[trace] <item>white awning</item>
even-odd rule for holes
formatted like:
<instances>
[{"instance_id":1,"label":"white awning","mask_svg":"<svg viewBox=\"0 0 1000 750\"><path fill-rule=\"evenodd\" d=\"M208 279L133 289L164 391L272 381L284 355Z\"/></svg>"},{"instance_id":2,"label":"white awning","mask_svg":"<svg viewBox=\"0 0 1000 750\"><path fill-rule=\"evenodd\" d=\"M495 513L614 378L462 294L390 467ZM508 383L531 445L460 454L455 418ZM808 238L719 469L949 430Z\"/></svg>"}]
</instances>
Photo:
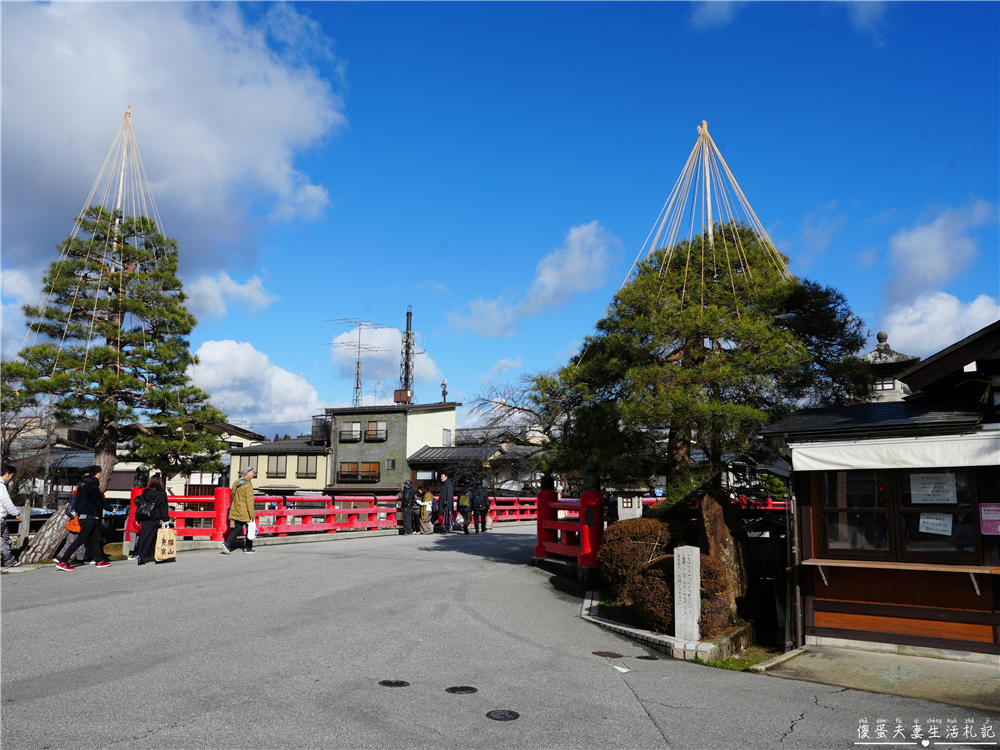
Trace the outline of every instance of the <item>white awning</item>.
<instances>
[{"instance_id":1,"label":"white awning","mask_svg":"<svg viewBox=\"0 0 1000 750\"><path fill-rule=\"evenodd\" d=\"M862 439L851 441L812 443L790 443L793 471L913 468L939 468L1000 465L1000 433L991 431L984 433L980 432L964 435L904 438Z\"/></svg>"}]
</instances>

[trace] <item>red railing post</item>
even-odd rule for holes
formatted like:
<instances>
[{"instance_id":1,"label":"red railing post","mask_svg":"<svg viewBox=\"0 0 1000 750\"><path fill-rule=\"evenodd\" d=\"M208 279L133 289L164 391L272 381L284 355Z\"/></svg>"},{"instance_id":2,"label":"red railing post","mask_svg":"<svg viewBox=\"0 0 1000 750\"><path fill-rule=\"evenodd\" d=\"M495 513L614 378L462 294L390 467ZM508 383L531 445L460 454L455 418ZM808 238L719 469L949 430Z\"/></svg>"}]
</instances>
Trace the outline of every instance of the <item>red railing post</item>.
<instances>
[{"instance_id":1,"label":"red railing post","mask_svg":"<svg viewBox=\"0 0 1000 750\"><path fill-rule=\"evenodd\" d=\"M283 513L286 509L286 499L283 495L276 503L276 511L282 511L280 515L276 512L275 525L275 530L276 536L283 537L288 535L286 529L288 522L288 517Z\"/></svg>"},{"instance_id":2,"label":"red railing post","mask_svg":"<svg viewBox=\"0 0 1000 750\"><path fill-rule=\"evenodd\" d=\"M213 530L211 537L211 541L223 542L228 531L228 513L231 502L231 490L227 487L219 487L214 490L215 508L215 516Z\"/></svg>"},{"instance_id":3,"label":"red railing post","mask_svg":"<svg viewBox=\"0 0 1000 750\"><path fill-rule=\"evenodd\" d=\"M580 498L580 532L579 539L580 551L577 563L582 566L599 566L597 555L600 549L603 534L604 518L603 494L599 492L582 492Z\"/></svg>"},{"instance_id":4,"label":"red railing post","mask_svg":"<svg viewBox=\"0 0 1000 750\"><path fill-rule=\"evenodd\" d=\"M538 493L536 510L537 524L537 542L534 552L534 556L540 558L546 558L550 555L545 549L545 542L555 542L557 538L557 531L547 528L547 523L555 520L556 512L550 507L550 503L557 501L558 495L554 490L543 490Z\"/></svg>"}]
</instances>

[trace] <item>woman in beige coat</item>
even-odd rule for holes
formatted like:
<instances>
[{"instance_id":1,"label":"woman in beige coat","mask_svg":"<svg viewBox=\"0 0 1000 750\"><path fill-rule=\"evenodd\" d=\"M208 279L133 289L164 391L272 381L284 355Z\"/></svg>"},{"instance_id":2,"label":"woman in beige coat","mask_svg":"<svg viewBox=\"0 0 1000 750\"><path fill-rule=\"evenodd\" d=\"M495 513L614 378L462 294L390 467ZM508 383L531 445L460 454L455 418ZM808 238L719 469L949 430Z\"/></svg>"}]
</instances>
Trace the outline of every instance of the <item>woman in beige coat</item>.
<instances>
[{"instance_id":1,"label":"woman in beige coat","mask_svg":"<svg viewBox=\"0 0 1000 750\"><path fill-rule=\"evenodd\" d=\"M248 524L256 519L256 514L252 481L255 475L255 471L252 467L248 467L232 487L231 504L228 515L230 529L223 544L223 554L230 554L233 544L240 533L245 533ZM244 553L253 553L253 540L247 537L244 549Z\"/></svg>"}]
</instances>

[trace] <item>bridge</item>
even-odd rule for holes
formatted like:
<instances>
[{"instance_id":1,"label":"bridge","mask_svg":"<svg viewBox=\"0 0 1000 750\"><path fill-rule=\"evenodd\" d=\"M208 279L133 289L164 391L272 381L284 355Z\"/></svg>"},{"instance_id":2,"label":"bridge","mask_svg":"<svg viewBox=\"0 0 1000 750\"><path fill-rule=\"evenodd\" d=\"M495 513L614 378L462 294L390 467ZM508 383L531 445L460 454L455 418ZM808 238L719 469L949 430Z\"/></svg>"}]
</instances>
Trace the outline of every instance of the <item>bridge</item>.
<instances>
[{"instance_id":1,"label":"bridge","mask_svg":"<svg viewBox=\"0 0 1000 750\"><path fill-rule=\"evenodd\" d=\"M323 542L262 546L258 554L222 556L215 548L181 552L176 563L142 566L123 561L103 570L88 566L67 574L48 566L1 576L3 747L8 748L665 748L850 747L861 716L936 716L944 709L940 704L729 671L669 659L581 619L582 589L530 565L537 536L534 523L502 526L481 535L391 536L327 535ZM447 688L468 686L474 693L448 693ZM384 687L389 679L409 686Z\"/></svg>"}]
</instances>

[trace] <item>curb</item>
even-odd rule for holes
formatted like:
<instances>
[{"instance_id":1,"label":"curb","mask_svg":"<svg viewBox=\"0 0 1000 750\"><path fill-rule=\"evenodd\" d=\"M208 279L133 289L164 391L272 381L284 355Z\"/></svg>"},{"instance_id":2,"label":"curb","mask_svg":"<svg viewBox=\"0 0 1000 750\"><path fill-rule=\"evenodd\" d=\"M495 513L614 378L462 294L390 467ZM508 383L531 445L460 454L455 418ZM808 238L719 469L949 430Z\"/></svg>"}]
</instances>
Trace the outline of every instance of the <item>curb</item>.
<instances>
[{"instance_id":1,"label":"curb","mask_svg":"<svg viewBox=\"0 0 1000 750\"><path fill-rule=\"evenodd\" d=\"M599 626L630 638L677 659L692 661L697 657L704 661L724 661L740 651L737 644L749 625L737 632L723 638L706 641L688 641L665 635L658 634L601 617L597 615L600 598L599 591L587 591L582 606L581 617Z\"/></svg>"},{"instance_id":2,"label":"curb","mask_svg":"<svg viewBox=\"0 0 1000 750\"><path fill-rule=\"evenodd\" d=\"M750 666L749 671L764 674L770 669L808 650L808 646L803 646L781 654L766 661Z\"/></svg>"}]
</instances>

